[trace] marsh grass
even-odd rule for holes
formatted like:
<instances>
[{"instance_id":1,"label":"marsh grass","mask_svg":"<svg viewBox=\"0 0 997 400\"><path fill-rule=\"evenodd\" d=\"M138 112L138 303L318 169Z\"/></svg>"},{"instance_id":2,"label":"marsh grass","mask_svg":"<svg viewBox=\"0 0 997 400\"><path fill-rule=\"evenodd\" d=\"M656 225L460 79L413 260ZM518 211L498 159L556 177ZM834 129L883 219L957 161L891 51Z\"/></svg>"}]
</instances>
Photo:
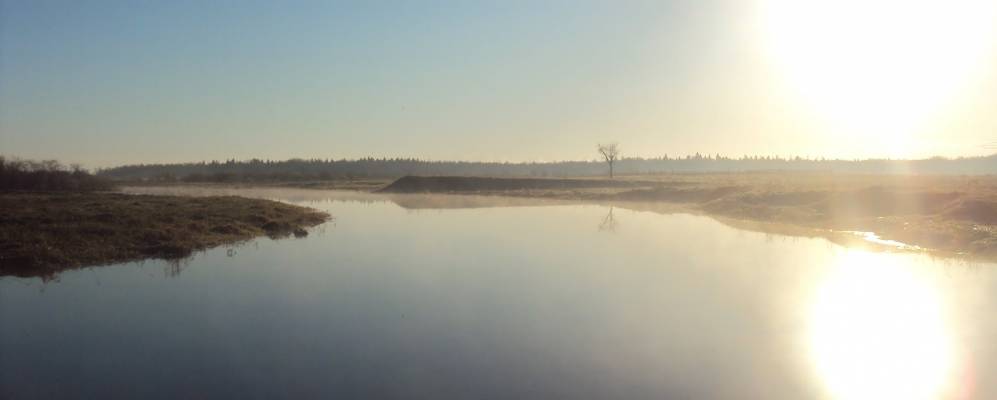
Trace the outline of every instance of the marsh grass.
<instances>
[{"instance_id":1,"label":"marsh grass","mask_svg":"<svg viewBox=\"0 0 997 400\"><path fill-rule=\"evenodd\" d=\"M0 275L33 276L50 276L67 269L149 258L176 260L185 258L195 251L263 236L278 238L307 235L305 228L323 223L330 218L328 214L307 208L266 200L231 196L195 197L133 195L101 192L15 192L0 194Z\"/></svg>"}]
</instances>

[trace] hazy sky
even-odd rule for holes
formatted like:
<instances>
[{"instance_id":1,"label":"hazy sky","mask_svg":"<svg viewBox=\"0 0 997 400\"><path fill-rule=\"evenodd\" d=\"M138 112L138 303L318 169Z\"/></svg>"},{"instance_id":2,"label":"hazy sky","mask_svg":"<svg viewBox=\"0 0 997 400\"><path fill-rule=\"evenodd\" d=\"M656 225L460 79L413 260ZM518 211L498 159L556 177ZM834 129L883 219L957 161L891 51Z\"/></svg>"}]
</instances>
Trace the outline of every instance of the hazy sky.
<instances>
[{"instance_id":1,"label":"hazy sky","mask_svg":"<svg viewBox=\"0 0 997 400\"><path fill-rule=\"evenodd\" d=\"M994 0L918 1L817 1L773 0L606 2L562 1L358 2L198 1L86 1L0 0L0 154L81 162L92 167L126 163L241 158L402 156L434 159L529 160L592 159L598 141L619 141L625 155L649 156L706 153L846 157L907 157L975 155L996 151L984 145L997 142L997 53Z\"/></svg>"}]
</instances>

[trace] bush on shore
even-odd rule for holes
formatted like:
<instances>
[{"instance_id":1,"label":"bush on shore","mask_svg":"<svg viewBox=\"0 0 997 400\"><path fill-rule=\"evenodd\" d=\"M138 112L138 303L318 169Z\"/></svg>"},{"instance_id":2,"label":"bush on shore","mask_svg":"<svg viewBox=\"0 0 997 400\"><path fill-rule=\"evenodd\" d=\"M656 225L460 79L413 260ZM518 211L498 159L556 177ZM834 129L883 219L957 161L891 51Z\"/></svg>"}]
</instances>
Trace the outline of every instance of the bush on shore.
<instances>
[{"instance_id":1,"label":"bush on shore","mask_svg":"<svg viewBox=\"0 0 997 400\"><path fill-rule=\"evenodd\" d=\"M114 185L111 181L105 178L96 176L80 166L75 164L68 167L55 160L36 161L13 158L7 158L0 156L0 191L95 191L112 189Z\"/></svg>"}]
</instances>

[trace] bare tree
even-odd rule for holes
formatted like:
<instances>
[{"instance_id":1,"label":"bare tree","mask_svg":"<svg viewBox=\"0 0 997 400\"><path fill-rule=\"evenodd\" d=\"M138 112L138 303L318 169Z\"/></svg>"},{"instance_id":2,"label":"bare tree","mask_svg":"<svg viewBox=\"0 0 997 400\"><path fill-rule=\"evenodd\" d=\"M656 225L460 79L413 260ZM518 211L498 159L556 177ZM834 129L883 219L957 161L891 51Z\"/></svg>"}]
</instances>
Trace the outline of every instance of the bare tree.
<instances>
[{"instance_id":1,"label":"bare tree","mask_svg":"<svg viewBox=\"0 0 997 400\"><path fill-rule=\"evenodd\" d=\"M613 170L614 164L618 157L619 153L618 144L616 143L610 143L608 144L598 144L598 152L602 155L609 166L609 176L612 180L614 173L613 175Z\"/></svg>"}]
</instances>

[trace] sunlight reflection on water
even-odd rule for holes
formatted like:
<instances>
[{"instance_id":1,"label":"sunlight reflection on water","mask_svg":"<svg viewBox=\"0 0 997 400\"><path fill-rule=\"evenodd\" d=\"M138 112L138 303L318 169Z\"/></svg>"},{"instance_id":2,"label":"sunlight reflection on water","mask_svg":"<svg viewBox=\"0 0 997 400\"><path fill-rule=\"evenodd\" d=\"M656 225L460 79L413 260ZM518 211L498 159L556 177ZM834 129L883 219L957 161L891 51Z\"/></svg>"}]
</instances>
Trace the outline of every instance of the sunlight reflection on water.
<instances>
[{"instance_id":1,"label":"sunlight reflection on water","mask_svg":"<svg viewBox=\"0 0 997 400\"><path fill-rule=\"evenodd\" d=\"M869 252L843 247L825 240L737 230L706 217L683 214L668 215L609 206L466 196L390 196L341 192L225 189L226 193L274 198L325 210L337 218L303 239L279 241L261 239L240 247L207 250L165 277L155 271L170 264L154 261L70 271L48 284L1 278L0 282L0 397L21 398L52 392L57 397L183 398L197 392L207 397L476 398L546 398L875 399L994 398L995 328L992 312L997 306L997 269L991 264L971 266L912 253ZM219 191L198 188L197 194L215 194Z\"/></svg>"},{"instance_id":2,"label":"sunlight reflection on water","mask_svg":"<svg viewBox=\"0 0 997 400\"><path fill-rule=\"evenodd\" d=\"M844 253L827 272L816 290L810 313L810 337L814 362L822 380L837 399L937 399L951 377L954 353L952 339L946 322L942 296L932 282L918 275L918 270L901 264L895 256L858 251Z\"/></svg>"}]
</instances>

